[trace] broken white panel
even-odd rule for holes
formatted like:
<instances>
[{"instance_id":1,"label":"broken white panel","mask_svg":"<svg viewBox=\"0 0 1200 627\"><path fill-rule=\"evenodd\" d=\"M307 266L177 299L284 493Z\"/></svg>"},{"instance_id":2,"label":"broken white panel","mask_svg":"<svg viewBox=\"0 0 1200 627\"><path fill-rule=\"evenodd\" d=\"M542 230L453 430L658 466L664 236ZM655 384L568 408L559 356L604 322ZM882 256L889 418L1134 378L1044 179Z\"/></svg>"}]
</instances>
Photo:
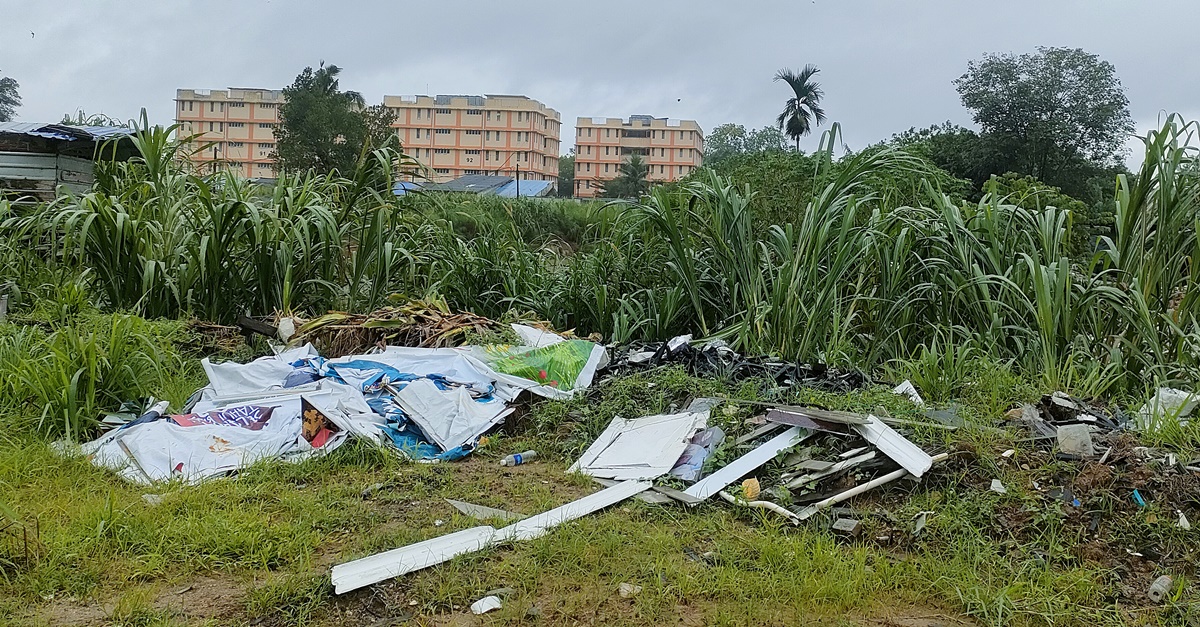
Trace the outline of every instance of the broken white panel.
<instances>
[{"instance_id":1,"label":"broken white panel","mask_svg":"<svg viewBox=\"0 0 1200 627\"><path fill-rule=\"evenodd\" d=\"M918 391L910 380L905 380L895 388L894 387L893 393L906 396L916 405L923 406L924 402Z\"/></svg>"},{"instance_id":2,"label":"broken white panel","mask_svg":"<svg viewBox=\"0 0 1200 627\"><path fill-rule=\"evenodd\" d=\"M617 416L568 471L579 472L595 477L621 480L642 479L653 479L668 473L683 453L693 435L706 426L709 415L708 408L701 411L652 416L629 420Z\"/></svg>"},{"instance_id":3,"label":"broken white panel","mask_svg":"<svg viewBox=\"0 0 1200 627\"><path fill-rule=\"evenodd\" d=\"M562 342L564 338L552 332L521 324L511 323L511 327L521 340L522 345L537 348L548 346Z\"/></svg>"},{"instance_id":4,"label":"broken white panel","mask_svg":"<svg viewBox=\"0 0 1200 627\"><path fill-rule=\"evenodd\" d=\"M1200 402L1200 395L1172 388L1159 388L1151 399L1141 407L1138 413L1138 427L1143 430L1152 429L1159 425L1164 419L1172 418L1181 426L1186 426L1189 421L1189 417Z\"/></svg>"},{"instance_id":5,"label":"broken white panel","mask_svg":"<svg viewBox=\"0 0 1200 627\"><path fill-rule=\"evenodd\" d=\"M481 550L491 543L496 531L492 526L479 526L334 566L331 578L337 595L448 561L457 556Z\"/></svg>"},{"instance_id":6,"label":"broken white panel","mask_svg":"<svg viewBox=\"0 0 1200 627\"><path fill-rule=\"evenodd\" d=\"M526 517L520 514L504 510L451 499L445 500L462 513L466 515L480 520L495 519L501 520L506 522L513 521L517 521Z\"/></svg>"},{"instance_id":7,"label":"broken white panel","mask_svg":"<svg viewBox=\"0 0 1200 627\"><path fill-rule=\"evenodd\" d=\"M395 394L395 399L407 416L417 424L428 438L445 451L472 442L514 410L498 398L483 402L475 400L466 387L456 387L446 390L439 389L436 383L429 379L419 379L409 383Z\"/></svg>"},{"instance_id":8,"label":"broken white panel","mask_svg":"<svg viewBox=\"0 0 1200 627\"><path fill-rule=\"evenodd\" d=\"M562 506L534 516L497 530L494 538L495 542L533 539L546 534L554 527L565 522L583 517L636 495L652 487L652 482L634 481L625 481L615 486L610 487Z\"/></svg>"},{"instance_id":9,"label":"broken white panel","mask_svg":"<svg viewBox=\"0 0 1200 627\"><path fill-rule=\"evenodd\" d=\"M683 493L703 500L717 493L738 479L763 465L774 458L778 453L794 446L810 436L810 432L796 427L792 427L693 485Z\"/></svg>"},{"instance_id":10,"label":"broken white panel","mask_svg":"<svg viewBox=\"0 0 1200 627\"><path fill-rule=\"evenodd\" d=\"M914 476L919 478L933 465L933 459L927 453L874 416L868 414L866 424L854 424L850 426L872 445L876 446L879 450L892 459Z\"/></svg>"}]
</instances>

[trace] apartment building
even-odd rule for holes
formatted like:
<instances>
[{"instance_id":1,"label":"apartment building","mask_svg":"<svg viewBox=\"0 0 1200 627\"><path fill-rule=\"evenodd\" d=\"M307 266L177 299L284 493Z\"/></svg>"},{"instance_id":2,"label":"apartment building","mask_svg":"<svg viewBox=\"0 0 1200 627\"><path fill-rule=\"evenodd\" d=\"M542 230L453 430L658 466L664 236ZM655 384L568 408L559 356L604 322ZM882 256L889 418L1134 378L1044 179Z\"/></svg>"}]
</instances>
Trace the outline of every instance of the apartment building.
<instances>
[{"instance_id":1,"label":"apartment building","mask_svg":"<svg viewBox=\"0 0 1200 627\"><path fill-rule=\"evenodd\" d=\"M176 93L176 122L179 126L177 136L181 138L199 134L196 141L202 149L191 157L203 173L227 168L242 176L253 179L263 178L270 179L276 176L275 163L271 156L275 149L274 130L279 124L279 107L283 101L282 90L244 88L232 88L225 90L178 89Z\"/></svg>"},{"instance_id":2,"label":"apartment building","mask_svg":"<svg viewBox=\"0 0 1200 627\"><path fill-rule=\"evenodd\" d=\"M673 120L643 115L633 115L627 120L619 118L578 118L576 126L575 151L575 197L590 198L599 195L604 182L618 177L620 164L635 154L641 155L649 167L647 177L653 184L677 180L701 166L703 162L704 139L702 128L693 120Z\"/></svg>"},{"instance_id":3,"label":"apartment building","mask_svg":"<svg viewBox=\"0 0 1200 627\"><path fill-rule=\"evenodd\" d=\"M444 182L465 175L492 175L519 176L523 179L557 181L561 118L558 112L538 101L524 96L510 95L465 96L461 95L413 96L385 96L383 104L396 114L395 128L405 153L415 158L428 169L428 176L435 182Z\"/></svg>"}]
</instances>

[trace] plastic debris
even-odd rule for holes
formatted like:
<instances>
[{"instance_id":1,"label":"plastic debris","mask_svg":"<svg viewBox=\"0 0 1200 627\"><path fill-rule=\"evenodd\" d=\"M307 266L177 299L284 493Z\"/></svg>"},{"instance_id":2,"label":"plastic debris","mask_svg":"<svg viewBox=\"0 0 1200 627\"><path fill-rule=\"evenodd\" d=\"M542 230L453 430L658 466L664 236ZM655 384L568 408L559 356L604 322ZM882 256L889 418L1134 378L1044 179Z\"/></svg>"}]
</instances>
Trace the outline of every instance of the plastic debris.
<instances>
[{"instance_id":1,"label":"plastic debris","mask_svg":"<svg viewBox=\"0 0 1200 627\"><path fill-rule=\"evenodd\" d=\"M1007 490L1006 488L1000 479L992 479L991 484L989 489L993 492L1001 494L1006 494Z\"/></svg>"},{"instance_id":2,"label":"plastic debris","mask_svg":"<svg viewBox=\"0 0 1200 627\"><path fill-rule=\"evenodd\" d=\"M537 451L529 450L522 453L509 455L503 458L500 462L501 466L511 467L523 464L537 457Z\"/></svg>"},{"instance_id":3,"label":"plastic debris","mask_svg":"<svg viewBox=\"0 0 1200 627\"><path fill-rule=\"evenodd\" d=\"M486 596L471 604L470 608L473 614L480 615L499 609L503 606L501 600L498 596Z\"/></svg>"},{"instance_id":4,"label":"plastic debris","mask_svg":"<svg viewBox=\"0 0 1200 627\"><path fill-rule=\"evenodd\" d=\"M624 599L629 599L634 597L641 593L643 587L638 585L622 582L618 587L619 596Z\"/></svg>"},{"instance_id":5,"label":"plastic debris","mask_svg":"<svg viewBox=\"0 0 1200 627\"><path fill-rule=\"evenodd\" d=\"M1138 427L1144 430L1154 429L1165 420L1172 419L1181 426L1186 426L1192 413L1200 402L1200 395L1172 388L1159 388L1154 395L1138 412Z\"/></svg>"},{"instance_id":6,"label":"plastic debris","mask_svg":"<svg viewBox=\"0 0 1200 627\"><path fill-rule=\"evenodd\" d=\"M1095 452L1093 446L1090 428L1086 425L1079 424L1059 426L1057 430L1058 448L1064 453L1085 458L1093 456Z\"/></svg>"},{"instance_id":7,"label":"plastic debris","mask_svg":"<svg viewBox=\"0 0 1200 627\"><path fill-rule=\"evenodd\" d=\"M756 478L750 478L743 481L742 486L743 494L746 500L751 501L757 500L757 499L761 493L761 488L759 482Z\"/></svg>"},{"instance_id":8,"label":"plastic debris","mask_svg":"<svg viewBox=\"0 0 1200 627\"><path fill-rule=\"evenodd\" d=\"M1147 595L1150 600L1155 603L1162 603L1173 586L1173 581L1171 577L1166 575L1162 575L1153 582L1147 591Z\"/></svg>"},{"instance_id":9,"label":"plastic debris","mask_svg":"<svg viewBox=\"0 0 1200 627\"><path fill-rule=\"evenodd\" d=\"M893 393L906 396L915 404L922 407L925 404L917 389L910 380L905 380L893 389Z\"/></svg>"}]
</instances>

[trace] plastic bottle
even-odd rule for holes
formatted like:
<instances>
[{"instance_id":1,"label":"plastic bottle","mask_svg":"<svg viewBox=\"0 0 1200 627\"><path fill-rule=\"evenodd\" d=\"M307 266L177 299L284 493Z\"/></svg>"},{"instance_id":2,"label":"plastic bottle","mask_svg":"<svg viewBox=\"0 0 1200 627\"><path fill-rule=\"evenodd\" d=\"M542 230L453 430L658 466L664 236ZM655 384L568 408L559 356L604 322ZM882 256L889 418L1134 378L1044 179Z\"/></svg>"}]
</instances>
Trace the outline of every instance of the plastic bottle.
<instances>
[{"instance_id":1,"label":"plastic bottle","mask_svg":"<svg viewBox=\"0 0 1200 627\"><path fill-rule=\"evenodd\" d=\"M519 465L535 458L537 455L536 451L530 450L522 453L510 455L507 456L500 461L500 466L510 466L508 467Z\"/></svg>"}]
</instances>

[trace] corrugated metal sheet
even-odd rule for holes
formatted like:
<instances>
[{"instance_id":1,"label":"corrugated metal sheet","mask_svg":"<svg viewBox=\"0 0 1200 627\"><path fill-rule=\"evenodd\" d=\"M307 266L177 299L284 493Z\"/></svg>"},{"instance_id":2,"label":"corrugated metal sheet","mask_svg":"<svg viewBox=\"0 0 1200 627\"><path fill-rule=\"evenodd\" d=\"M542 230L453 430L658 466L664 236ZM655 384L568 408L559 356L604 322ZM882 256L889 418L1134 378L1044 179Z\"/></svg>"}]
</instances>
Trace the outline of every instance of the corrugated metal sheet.
<instances>
[{"instance_id":1,"label":"corrugated metal sheet","mask_svg":"<svg viewBox=\"0 0 1200 627\"><path fill-rule=\"evenodd\" d=\"M512 180L496 190L495 194L499 196L512 198L517 196L518 187L521 197L538 197L547 195L551 190L553 186L553 181L533 180L521 180L518 186L516 180Z\"/></svg>"},{"instance_id":2,"label":"corrugated metal sheet","mask_svg":"<svg viewBox=\"0 0 1200 627\"><path fill-rule=\"evenodd\" d=\"M493 191L512 181L512 177L502 176L478 175L465 175L443 183L428 185L424 188L428 191L484 193Z\"/></svg>"},{"instance_id":3,"label":"corrugated metal sheet","mask_svg":"<svg viewBox=\"0 0 1200 627\"><path fill-rule=\"evenodd\" d=\"M124 127L102 126L76 126L53 124L22 122L5 122L0 124L0 133L13 134L21 134L65 141L101 141L132 134L132 130Z\"/></svg>"}]
</instances>

